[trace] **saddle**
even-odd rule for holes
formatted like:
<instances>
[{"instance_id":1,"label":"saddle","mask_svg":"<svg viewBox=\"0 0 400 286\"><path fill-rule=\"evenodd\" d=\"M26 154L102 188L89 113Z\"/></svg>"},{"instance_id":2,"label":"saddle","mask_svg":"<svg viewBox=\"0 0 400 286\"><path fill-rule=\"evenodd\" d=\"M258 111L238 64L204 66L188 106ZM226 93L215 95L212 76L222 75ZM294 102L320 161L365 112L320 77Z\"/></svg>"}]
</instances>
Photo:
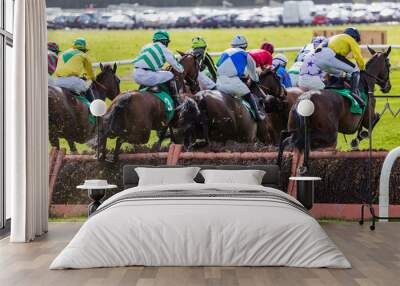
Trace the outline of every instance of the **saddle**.
<instances>
[{"instance_id":1,"label":"saddle","mask_svg":"<svg viewBox=\"0 0 400 286\"><path fill-rule=\"evenodd\" d=\"M341 78L333 76L329 76L327 80L325 82L325 89L350 89L351 87L351 83L345 78Z\"/></svg>"}]
</instances>

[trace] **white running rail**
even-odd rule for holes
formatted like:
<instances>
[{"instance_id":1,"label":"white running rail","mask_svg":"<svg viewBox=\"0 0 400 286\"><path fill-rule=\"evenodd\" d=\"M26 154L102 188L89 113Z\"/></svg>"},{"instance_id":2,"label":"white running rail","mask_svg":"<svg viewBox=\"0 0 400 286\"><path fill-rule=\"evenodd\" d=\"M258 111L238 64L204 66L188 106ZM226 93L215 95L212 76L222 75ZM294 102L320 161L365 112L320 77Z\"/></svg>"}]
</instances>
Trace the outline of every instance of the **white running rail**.
<instances>
[{"instance_id":1,"label":"white running rail","mask_svg":"<svg viewBox=\"0 0 400 286\"><path fill-rule=\"evenodd\" d=\"M277 48L276 47L275 52L293 52L301 50L304 47L302 46L298 47L289 47ZM133 59L128 59L126 60L119 60L108 62L102 62L104 65L117 63L115 64L119 65L128 65L132 63ZM399 49L400 45L368 45L372 48L377 49L382 49L387 48L390 46L394 49ZM220 56L223 52L214 52L209 54L213 57L217 57ZM92 65L95 67L95 68L99 66L99 62ZM361 48L365 49L366 47L367 49L367 45L361 45Z\"/></svg>"},{"instance_id":2,"label":"white running rail","mask_svg":"<svg viewBox=\"0 0 400 286\"><path fill-rule=\"evenodd\" d=\"M400 147L397 147L389 152L384 161L380 177L379 192L379 217L389 217L389 195L390 177L391 171L394 164L397 159L400 158ZM386 219L380 219L380 221L385 222L389 221Z\"/></svg>"}]
</instances>

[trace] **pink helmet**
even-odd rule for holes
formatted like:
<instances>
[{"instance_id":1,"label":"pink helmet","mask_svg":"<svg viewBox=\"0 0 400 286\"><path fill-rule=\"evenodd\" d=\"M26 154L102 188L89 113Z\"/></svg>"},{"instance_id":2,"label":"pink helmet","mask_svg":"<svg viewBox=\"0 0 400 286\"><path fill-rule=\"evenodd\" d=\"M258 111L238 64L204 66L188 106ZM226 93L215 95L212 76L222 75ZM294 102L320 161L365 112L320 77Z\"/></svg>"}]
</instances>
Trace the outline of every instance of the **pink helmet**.
<instances>
[{"instance_id":1,"label":"pink helmet","mask_svg":"<svg viewBox=\"0 0 400 286\"><path fill-rule=\"evenodd\" d=\"M274 48L273 44L272 44L268 42L264 42L261 46L261 49L265 50L271 53L272 55L274 52Z\"/></svg>"},{"instance_id":2,"label":"pink helmet","mask_svg":"<svg viewBox=\"0 0 400 286\"><path fill-rule=\"evenodd\" d=\"M48 42L48 50L52 51L58 54L60 51L59 45L57 43L53 42Z\"/></svg>"}]
</instances>

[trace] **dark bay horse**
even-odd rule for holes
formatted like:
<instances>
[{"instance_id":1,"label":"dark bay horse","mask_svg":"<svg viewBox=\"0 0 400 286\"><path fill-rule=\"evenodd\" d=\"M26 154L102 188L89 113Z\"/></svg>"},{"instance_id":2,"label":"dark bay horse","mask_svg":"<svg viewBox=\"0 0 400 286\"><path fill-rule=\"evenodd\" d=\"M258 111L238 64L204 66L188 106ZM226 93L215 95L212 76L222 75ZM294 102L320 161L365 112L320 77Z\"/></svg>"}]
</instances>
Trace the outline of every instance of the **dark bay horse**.
<instances>
[{"instance_id":1,"label":"dark bay horse","mask_svg":"<svg viewBox=\"0 0 400 286\"><path fill-rule=\"evenodd\" d=\"M106 157L106 144L107 138L117 138L115 149L113 155L113 161L117 160L121 149L121 145L125 142L135 145L145 144L149 141L151 130L160 131L162 137L165 133L167 127L174 125L177 119L180 108L178 107L175 112L174 118L168 124L164 103L150 92L134 91L128 91L117 96L113 101L103 119L103 127L101 133L101 154L99 160L104 160ZM180 63L184 68L183 74L178 74L170 68L168 69L174 73L180 96L179 96L181 103L186 101L184 93L194 93L200 90L197 79L199 71L199 64L194 55L181 53ZM186 90L188 85L190 90ZM159 138L161 142L164 138Z\"/></svg>"},{"instance_id":2,"label":"dark bay horse","mask_svg":"<svg viewBox=\"0 0 400 286\"><path fill-rule=\"evenodd\" d=\"M185 143L186 147L198 148L207 146L210 141L223 143L229 140L241 143L249 143L256 142L257 139L266 144L270 141L267 130L268 118L260 122L256 122L243 104L240 99L234 97L214 90L204 90L194 95L193 97L197 104L200 111L199 117L195 118L193 112L181 112L180 125L184 131ZM271 68L263 70L260 74L260 84L250 83L249 85L252 92L258 96L260 103L260 107L266 106L266 102L279 95L281 89L280 81ZM274 96L268 95L273 92Z\"/></svg>"},{"instance_id":3,"label":"dark bay horse","mask_svg":"<svg viewBox=\"0 0 400 286\"><path fill-rule=\"evenodd\" d=\"M304 90L297 88L287 88L283 87L277 74L276 73L276 69L272 68L268 68L263 70L260 75L261 83L258 85L266 95L265 102L264 102L266 114L265 124L259 124L258 129L258 139L265 144L278 146L280 140L281 132L287 129L288 118L291 107L296 101L299 96L304 93ZM254 91L258 94L257 90Z\"/></svg>"},{"instance_id":4,"label":"dark bay horse","mask_svg":"<svg viewBox=\"0 0 400 286\"><path fill-rule=\"evenodd\" d=\"M360 131L364 128L369 128L369 111L372 115L372 129L379 120L379 115L374 113L375 107L375 100L373 93L375 84L379 85L382 92L387 93L391 90L390 75L390 66L389 55L391 50L390 46L386 52L377 52L370 48L368 48L373 57L367 62L365 71L361 72L360 87L368 96L367 106L363 114L354 114L350 112L350 102L342 96L328 89L317 91L310 91L305 93L292 107L289 115L288 130L291 134L282 145L282 149L288 143L292 143L295 147L301 151L304 147L304 133L302 121L296 110L299 101L304 97L308 98L314 103L315 109L314 113L309 117L310 133L310 148L324 148L336 146L338 132L345 134L352 134L358 131L358 137L361 141Z\"/></svg>"},{"instance_id":5,"label":"dark bay horse","mask_svg":"<svg viewBox=\"0 0 400 286\"><path fill-rule=\"evenodd\" d=\"M67 141L70 149L74 154L77 150L74 142L85 143L94 135L95 125L89 124L89 116L90 112L87 106L70 91L66 89L53 86L49 86L48 94L49 116L49 136L51 145L59 150L59 139L64 137ZM116 63L113 67L108 65L104 66L100 64L101 71L96 77L95 81L92 82L90 88L95 99L100 99L105 100L106 98L113 99L120 93L120 81L116 75L117 68Z\"/></svg>"}]
</instances>

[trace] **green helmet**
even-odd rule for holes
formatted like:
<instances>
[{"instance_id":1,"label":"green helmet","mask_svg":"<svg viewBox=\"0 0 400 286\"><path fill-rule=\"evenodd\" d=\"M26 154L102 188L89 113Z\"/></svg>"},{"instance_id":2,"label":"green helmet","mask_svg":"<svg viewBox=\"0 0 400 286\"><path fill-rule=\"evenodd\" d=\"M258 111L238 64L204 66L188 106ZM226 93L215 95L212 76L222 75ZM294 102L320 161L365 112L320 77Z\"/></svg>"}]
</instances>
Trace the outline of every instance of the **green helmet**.
<instances>
[{"instance_id":1,"label":"green helmet","mask_svg":"<svg viewBox=\"0 0 400 286\"><path fill-rule=\"evenodd\" d=\"M203 37L199 36L192 39L192 47L193 49L198 48L206 48L207 46L207 44Z\"/></svg>"},{"instance_id":2,"label":"green helmet","mask_svg":"<svg viewBox=\"0 0 400 286\"><path fill-rule=\"evenodd\" d=\"M82 51L86 51L88 50L87 47L87 43L85 39L83 38L77 38L79 39L75 39L73 43L73 47L74 49L78 49Z\"/></svg>"},{"instance_id":3,"label":"green helmet","mask_svg":"<svg viewBox=\"0 0 400 286\"><path fill-rule=\"evenodd\" d=\"M157 41L166 42L170 42L170 37L168 32L166 31L161 30L156 32L155 32L153 36L153 42Z\"/></svg>"}]
</instances>

